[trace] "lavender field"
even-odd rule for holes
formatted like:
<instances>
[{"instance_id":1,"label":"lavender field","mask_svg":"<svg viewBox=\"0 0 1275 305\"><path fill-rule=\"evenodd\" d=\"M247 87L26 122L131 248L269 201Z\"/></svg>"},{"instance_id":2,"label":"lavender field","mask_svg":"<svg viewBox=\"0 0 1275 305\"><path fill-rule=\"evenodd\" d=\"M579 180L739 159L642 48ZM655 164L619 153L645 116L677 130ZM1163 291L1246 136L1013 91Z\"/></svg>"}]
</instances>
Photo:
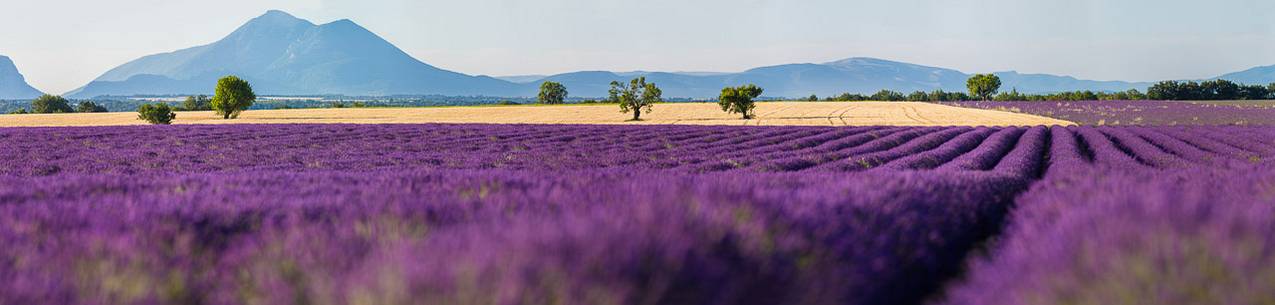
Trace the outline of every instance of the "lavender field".
<instances>
[{"instance_id":1,"label":"lavender field","mask_svg":"<svg viewBox=\"0 0 1275 305\"><path fill-rule=\"evenodd\" d=\"M1255 125L1266 126L1275 125L1275 104L1270 101L1125 101L1114 100L1110 101L968 101L943 103L955 106L1006 111L1044 116L1092 126L1176 126Z\"/></svg>"},{"instance_id":2,"label":"lavender field","mask_svg":"<svg viewBox=\"0 0 1275 305\"><path fill-rule=\"evenodd\" d=\"M1267 161L1275 157L1275 129L1259 127L859 127L855 128L541 125L198 125L121 127L0 129L0 210L0 304L1113 304L1149 300L1149 304L1270 304L1275 286L1275 205L1275 178Z\"/></svg>"}]
</instances>

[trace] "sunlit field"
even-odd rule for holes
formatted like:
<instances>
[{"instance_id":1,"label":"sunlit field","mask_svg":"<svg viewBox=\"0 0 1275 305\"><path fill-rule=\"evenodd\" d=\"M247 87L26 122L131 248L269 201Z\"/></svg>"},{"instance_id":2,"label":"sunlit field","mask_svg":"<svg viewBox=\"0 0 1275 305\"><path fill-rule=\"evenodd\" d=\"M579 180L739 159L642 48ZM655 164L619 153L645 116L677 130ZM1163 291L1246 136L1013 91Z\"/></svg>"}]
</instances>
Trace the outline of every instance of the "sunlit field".
<instances>
[{"instance_id":1,"label":"sunlit field","mask_svg":"<svg viewBox=\"0 0 1275 305\"><path fill-rule=\"evenodd\" d=\"M245 111L237 120L225 120L211 112L178 112L175 124L284 124L307 123L352 123L369 124L392 123L474 123L513 124L635 124L813 126L1000 126L1073 125L1069 122L1034 115L910 102L765 102L757 104L756 119L744 120L738 115L724 113L716 103L668 103L655 105L652 112L643 114L640 122L627 121L631 116L619 113L617 105L496 106L470 107L370 108L260 110ZM92 126L145 125L146 121L138 120L135 112L118 113L0 115L0 126Z\"/></svg>"}]
</instances>

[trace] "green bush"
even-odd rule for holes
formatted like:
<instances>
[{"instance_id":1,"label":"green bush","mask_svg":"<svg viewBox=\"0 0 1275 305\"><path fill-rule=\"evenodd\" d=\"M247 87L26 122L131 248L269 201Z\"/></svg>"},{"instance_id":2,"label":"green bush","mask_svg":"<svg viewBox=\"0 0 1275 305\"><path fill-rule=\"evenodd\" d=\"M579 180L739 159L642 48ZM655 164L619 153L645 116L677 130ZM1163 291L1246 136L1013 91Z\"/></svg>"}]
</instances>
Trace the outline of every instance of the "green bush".
<instances>
[{"instance_id":1,"label":"green bush","mask_svg":"<svg viewBox=\"0 0 1275 305\"><path fill-rule=\"evenodd\" d=\"M9 112L8 114L28 114L29 112L24 108L19 108Z\"/></svg>"},{"instance_id":2,"label":"green bush","mask_svg":"<svg viewBox=\"0 0 1275 305\"><path fill-rule=\"evenodd\" d=\"M138 109L140 120L144 120L152 124L159 124L168 125L175 119L176 115L173 108L166 104L160 103L155 104L143 104Z\"/></svg>"}]
</instances>

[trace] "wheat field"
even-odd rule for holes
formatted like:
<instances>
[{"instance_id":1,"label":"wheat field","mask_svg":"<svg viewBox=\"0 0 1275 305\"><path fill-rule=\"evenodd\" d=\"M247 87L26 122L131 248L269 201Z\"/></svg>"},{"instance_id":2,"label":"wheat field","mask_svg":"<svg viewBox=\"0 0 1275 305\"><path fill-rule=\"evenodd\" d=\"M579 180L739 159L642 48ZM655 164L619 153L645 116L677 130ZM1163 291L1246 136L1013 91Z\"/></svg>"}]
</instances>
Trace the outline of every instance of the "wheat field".
<instances>
[{"instance_id":1,"label":"wheat field","mask_svg":"<svg viewBox=\"0 0 1275 305\"><path fill-rule=\"evenodd\" d=\"M246 111L236 120L224 120L210 111L178 113L174 124L255 124L334 123L374 124L391 123L478 123L501 124L647 124L801 126L1001 126L1076 125L1067 121L1025 114L912 102L761 102L756 105L756 119L742 120L739 115L725 113L714 103L671 103L655 105L652 113L643 113L641 122L630 122L631 115L619 113L617 105L553 105L396 108L353 108L254 110ZM0 127L85 126L144 125L135 112L102 113L0 115Z\"/></svg>"}]
</instances>

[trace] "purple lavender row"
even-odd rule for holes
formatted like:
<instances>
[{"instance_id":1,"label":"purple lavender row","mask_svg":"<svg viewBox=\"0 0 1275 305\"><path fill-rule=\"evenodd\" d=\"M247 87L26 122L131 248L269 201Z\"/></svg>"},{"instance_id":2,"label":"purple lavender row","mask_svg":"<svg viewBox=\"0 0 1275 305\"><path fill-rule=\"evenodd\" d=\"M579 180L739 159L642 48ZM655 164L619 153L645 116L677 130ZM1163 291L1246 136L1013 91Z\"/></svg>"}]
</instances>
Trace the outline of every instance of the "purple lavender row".
<instances>
[{"instance_id":1,"label":"purple lavender row","mask_svg":"<svg viewBox=\"0 0 1275 305\"><path fill-rule=\"evenodd\" d=\"M888 149L888 150L849 156L844 159L852 162L841 161L825 164L824 168L836 171L857 171L866 170L882 166L900 158L939 149L942 145L958 139L964 139L961 135L978 132L964 127L945 129L944 130L926 135Z\"/></svg>"},{"instance_id":2,"label":"purple lavender row","mask_svg":"<svg viewBox=\"0 0 1275 305\"><path fill-rule=\"evenodd\" d=\"M950 290L942 304L1116 304L1123 303L1158 304L1261 304L1273 300L1270 293L1275 286L1275 204L1268 194L1275 178L1269 165L1245 170L1191 169L1151 175L1100 173L1083 176L1055 177L1022 197L1003 240L986 258L977 260L966 277Z\"/></svg>"},{"instance_id":3,"label":"purple lavender row","mask_svg":"<svg viewBox=\"0 0 1275 305\"><path fill-rule=\"evenodd\" d=\"M384 170L357 173L276 171L145 176L65 175L54 177L0 177L0 303L91 304L102 302L136 304L184 303L231 304L314 302L337 304L405 300L495 304L561 302L565 304L730 303L888 304L914 303L937 290L942 280L954 274L971 248L995 231L1014 194L1027 186L1027 181L977 173L795 174L724 173L700 175L563 172L444 170L440 171Z\"/></svg>"},{"instance_id":4,"label":"purple lavender row","mask_svg":"<svg viewBox=\"0 0 1275 305\"><path fill-rule=\"evenodd\" d=\"M960 135L934 149L909 155L890 162L877 169L903 170L931 169L947 163L952 160L974 149L984 142L987 137L997 131L993 129L981 127Z\"/></svg>"},{"instance_id":5,"label":"purple lavender row","mask_svg":"<svg viewBox=\"0 0 1275 305\"><path fill-rule=\"evenodd\" d=\"M850 169L855 157L889 157L875 163L885 163L906 153L945 155L951 152L930 144L948 143L947 134L930 135L919 143L917 138L942 128L785 128L665 126L646 128L626 126L503 126L497 125L285 126L188 126L101 128L8 129L0 132L12 144L0 149L0 175L34 176L67 173L145 174L167 172L235 172L265 170L364 170L382 168L418 168L562 170L599 169L628 170L667 170L697 172L746 168L767 171ZM1228 157L1251 163L1275 156L1275 134L1253 127L1200 127L1189 130L1166 127L1154 129L1105 129L1106 133L1083 127L1051 132L1051 142L1070 141L1059 137L1075 137L1076 150L1053 149L1049 158L1056 164L1080 158L1110 168L1138 169L1179 167L1187 163L1206 163ZM974 152L924 167L946 168L991 168L1009 148L1020 140L1013 136L1024 131L1020 128L1007 128L986 140Z\"/></svg>"},{"instance_id":6,"label":"purple lavender row","mask_svg":"<svg viewBox=\"0 0 1275 305\"><path fill-rule=\"evenodd\" d=\"M1275 125L1275 108L1267 101L1223 101L1201 102L1169 101L1102 101L1048 102L1020 101L998 102L971 101L948 103L964 107L1004 110L1051 117L1071 121L1082 125L1097 126L1265 126Z\"/></svg>"},{"instance_id":7,"label":"purple lavender row","mask_svg":"<svg viewBox=\"0 0 1275 305\"><path fill-rule=\"evenodd\" d=\"M1019 139L1013 149L995 164L991 171L1015 177L1037 177L1043 175L1047 166L1046 162L1049 152L1046 145L1050 142L1050 134L1048 128L1041 126L1028 129Z\"/></svg>"},{"instance_id":8,"label":"purple lavender row","mask_svg":"<svg viewBox=\"0 0 1275 305\"><path fill-rule=\"evenodd\" d=\"M1161 169L1185 167L1190 163L1175 155L1166 152L1161 148L1148 142L1148 141L1129 132L1130 129L1101 127L1097 129L1115 144L1132 156L1140 161Z\"/></svg>"},{"instance_id":9,"label":"purple lavender row","mask_svg":"<svg viewBox=\"0 0 1275 305\"><path fill-rule=\"evenodd\" d=\"M1211 166L1222 167L1232 167L1241 166L1244 164L1241 159L1235 156L1236 151L1224 149L1220 151L1208 151L1209 147L1189 142L1190 138L1184 139L1176 138L1165 132L1153 129L1147 129L1143 128L1129 131L1145 139L1152 144L1162 148L1168 152L1181 157L1193 163Z\"/></svg>"},{"instance_id":10,"label":"purple lavender row","mask_svg":"<svg viewBox=\"0 0 1275 305\"><path fill-rule=\"evenodd\" d=\"M828 141L815 146L778 154L766 160L758 161L752 165L753 169L759 171L796 171L808 168L822 163L829 162L835 159L835 153L847 150L853 150L865 145L871 146L887 139L896 139L915 136L918 131L908 128L882 128Z\"/></svg>"},{"instance_id":11,"label":"purple lavender row","mask_svg":"<svg viewBox=\"0 0 1275 305\"><path fill-rule=\"evenodd\" d=\"M1016 128L1004 128L990 136L975 149L937 167L940 170L989 170L1011 149L1023 133L1022 129Z\"/></svg>"},{"instance_id":12,"label":"purple lavender row","mask_svg":"<svg viewBox=\"0 0 1275 305\"><path fill-rule=\"evenodd\" d=\"M908 152L933 148L964 131L959 128L937 128L932 130L918 129L913 132L907 132L884 137L848 150L833 152L826 157L827 161L805 170L814 171L845 171L857 169L868 169L884 163L880 160L868 158L879 156L883 158L900 156Z\"/></svg>"}]
</instances>

